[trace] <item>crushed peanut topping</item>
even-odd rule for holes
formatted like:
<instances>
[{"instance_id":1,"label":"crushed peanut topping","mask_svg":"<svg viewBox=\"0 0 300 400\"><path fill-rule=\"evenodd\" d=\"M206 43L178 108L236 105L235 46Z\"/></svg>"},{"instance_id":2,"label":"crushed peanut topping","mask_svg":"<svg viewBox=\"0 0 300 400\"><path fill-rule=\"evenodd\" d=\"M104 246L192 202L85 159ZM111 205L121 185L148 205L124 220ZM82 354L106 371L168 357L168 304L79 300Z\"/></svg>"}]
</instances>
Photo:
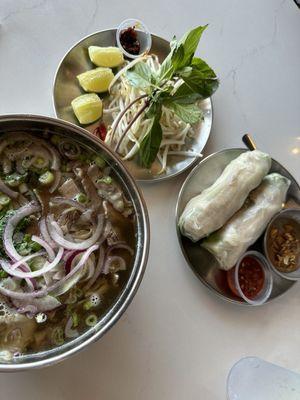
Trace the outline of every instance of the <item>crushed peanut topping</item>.
<instances>
[{"instance_id":1,"label":"crushed peanut topping","mask_svg":"<svg viewBox=\"0 0 300 400\"><path fill-rule=\"evenodd\" d=\"M273 258L274 264L277 269L282 272L291 272L296 270L300 267L298 261L300 254L300 241L295 229L292 225L288 224L284 224L281 228L273 228L270 233L271 243L271 249L273 253Z\"/></svg>"}]
</instances>

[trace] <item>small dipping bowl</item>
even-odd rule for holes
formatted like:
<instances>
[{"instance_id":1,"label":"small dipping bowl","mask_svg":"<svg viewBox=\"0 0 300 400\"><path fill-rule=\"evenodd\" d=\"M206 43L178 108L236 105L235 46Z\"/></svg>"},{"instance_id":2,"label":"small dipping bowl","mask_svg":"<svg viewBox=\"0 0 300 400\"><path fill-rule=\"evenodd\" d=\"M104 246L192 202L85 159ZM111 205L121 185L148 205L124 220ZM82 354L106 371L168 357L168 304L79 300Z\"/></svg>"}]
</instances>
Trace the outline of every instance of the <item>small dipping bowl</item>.
<instances>
[{"instance_id":1,"label":"small dipping bowl","mask_svg":"<svg viewBox=\"0 0 300 400\"><path fill-rule=\"evenodd\" d=\"M147 52L151 49L152 41L151 34L147 27L146 27L144 23L136 19L127 19L121 23L117 29L116 34L116 41L118 46L123 53L126 57L131 59L135 59ZM132 54L126 51L122 45L120 40L120 36L123 31L129 28L134 28L137 34L137 38L140 44L140 50L139 54Z\"/></svg>"},{"instance_id":2,"label":"small dipping bowl","mask_svg":"<svg viewBox=\"0 0 300 400\"><path fill-rule=\"evenodd\" d=\"M264 251L267 259L273 271L278 275L286 279L295 281L300 279L300 209L286 209L275 215L269 223L265 232L264 239ZM277 269L275 264L274 253L272 249L272 230L277 229L280 231L284 231L284 225L291 225L294 229L296 236L298 240L298 245L295 270L291 272L284 272Z\"/></svg>"},{"instance_id":3,"label":"small dipping bowl","mask_svg":"<svg viewBox=\"0 0 300 400\"><path fill-rule=\"evenodd\" d=\"M236 265L228 273L230 278L231 284L230 286L232 291L248 303L254 306L257 306L265 303L270 296L273 286L273 278L271 270L269 265L265 257L260 253L256 251L247 251L241 256ZM242 290L240 285L239 278L239 271L243 261L246 257L250 257L256 259L262 268L264 275L264 281L263 286L256 296L252 298L248 298Z\"/></svg>"}]
</instances>

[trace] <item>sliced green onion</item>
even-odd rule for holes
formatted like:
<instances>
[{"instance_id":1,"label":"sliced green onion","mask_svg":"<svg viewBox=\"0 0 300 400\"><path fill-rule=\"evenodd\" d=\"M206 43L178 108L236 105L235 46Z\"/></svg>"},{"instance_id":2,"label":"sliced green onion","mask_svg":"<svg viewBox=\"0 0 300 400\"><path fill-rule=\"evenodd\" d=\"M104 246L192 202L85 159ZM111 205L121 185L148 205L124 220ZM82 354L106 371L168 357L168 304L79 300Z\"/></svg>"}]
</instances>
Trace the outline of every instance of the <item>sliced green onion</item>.
<instances>
[{"instance_id":1,"label":"sliced green onion","mask_svg":"<svg viewBox=\"0 0 300 400\"><path fill-rule=\"evenodd\" d=\"M40 167L44 166L45 162L45 159L41 157L37 157L34 161L34 166L39 167Z\"/></svg>"},{"instance_id":2,"label":"sliced green onion","mask_svg":"<svg viewBox=\"0 0 300 400\"><path fill-rule=\"evenodd\" d=\"M98 156L94 156L93 160L96 165L100 168L104 168L106 164L105 160L102 157Z\"/></svg>"},{"instance_id":3,"label":"sliced green onion","mask_svg":"<svg viewBox=\"0 0 300 400\"><path fill-rule=\"evenodd\" d=\"M60 136L56 135L52 135L51 138L51 142L56 145L61 141L61 140Z\"/></svg>"},{"instance_id":4,"label":"sliced green onion","mask_svg":"<svg viewBox=\"0 0 300 400\"><path fill-rule=\"evenodd\" d=\"M20 184L24 182L28 174L20 175L16 173L12 173L14 174L8 175L5 178L5 183L12 187L16 187L20 185Z\"/></svg>"},{"instance_id":5,"label":"sliced green onion","mask_svg":"<svg viewBox=\"0 0 300 400\"><path fill-rule=\"evenodd\" d=\"M55 327L52 332L52 334L51 336L53 344L60 346L61 345L64 343L64 333L62 328L60 327Z\"/></svg>"},{"instance_id":6,"label":"sliced green onion","mask_svg":"<svg viewBox=\"0 0 300 400\"><path fill-rule=\"evenodd\" d=\"M97 183L101 183L110 184L112 183L112 178L109 176L105 176L99 179L97 179Z\"/></svg>"},{"instance_id":7,"label":"sliced green onion","mask_svg":"<svg viewBox=\"0 0 300 400\"><path fill-rule=\"evenodd\" d=\"M77 287L75 289L75 293L78 298L82 297L83 296L83 292L82 289L81 289Z\"/></svg>"},{"instance_id":8,"label":"sliced green onion","mask_svg":"<svg viewBox=\"0 0 300 400\"><path fill-rule=\"evenodd\" d=\"M93 306L89 300L85 302L84 301L83 306L84 310L88 310L92 308Z\"/></svg>"},{"instance_id":9,"label":"sliced green onion","mask_svg":"<svg viewBox=\"0 0 300 400\"><path fill-rule=\"evenodd\" d=\"M44 173L39 177L39 182L43 185L50 185L54 180L54 174L52 172L48 171Z\"/></svg>"},{"instance_id":10,"label":"sliced green onion","mask_svg":"<svg viewBox=\"0 0 300 400\"><path fill-rule=\"evenodd\" d=\"M88 202L88 198L84 193L80 193L75 196L75 200L80 203L86 203Z\"/></svg>"},{"instance_id":11,"label":"sliced green onion","mask_svg":"<svg viewBox=\"0 0 300 400\"><path fill-rule=\"evenodd\" d=\"M74 311L71 315L72 319L72 325L75 329L78 326L79 320L78 314L75 312Z\"/></svg>"},{"instance_id":12,"label":"sliced green onion","mask_svg":"<svg viewBox=\"0 0 300 400\"><path fill-rule=\"evenodd\" d=\"M0 205L3 206L7 206L11 201L11 199L6 195L1 193L0 196Z\"/></svg>"},{"instance_id":13,"label":"sliced green onion","mask_svg":"<svg viewBox=\"0 0 300 400\"><path fill-rule=\"evenodd\" d=\"M0 270L0 278L3 279L7 277L8 275L4 270Z\"/></svg>"},{"instance_id":14,"label":"sliced green onion","mask_svg":"<svg viewBox=\"0 0 300 400\"><path fill-rule=\"evenodd\" d=\"M91 327L96 325L98 321L98 319L96 315L95 314L91 314L85 319L85 323L86 325Z\"/></svg>"}]
</instances>

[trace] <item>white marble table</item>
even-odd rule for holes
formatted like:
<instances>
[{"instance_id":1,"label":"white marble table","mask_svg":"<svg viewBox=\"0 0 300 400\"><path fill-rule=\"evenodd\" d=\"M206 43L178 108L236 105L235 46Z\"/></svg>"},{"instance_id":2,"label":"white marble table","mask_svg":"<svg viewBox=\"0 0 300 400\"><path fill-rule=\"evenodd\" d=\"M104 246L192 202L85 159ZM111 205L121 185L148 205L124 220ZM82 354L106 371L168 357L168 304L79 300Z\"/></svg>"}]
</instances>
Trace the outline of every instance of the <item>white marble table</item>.
<instances>
[{"instance_id":1,"label":"white marble table","mask_svg":"<svg viewBox=\"0 0 300 400\"><path fill-rule=\"evenodd\" d=\"M95 1L23 0L0 0L0 113L33 113L53 115L51 99L52 80L57 64L68 48L83 36L97 30L115 26L122 20L131 16L139 17L155 32L167 38L181 34L193 25L211 23L201 45L201 55L214 67L221 79L220 88L214 98L215 117L212 134L205 153L210 153L225 147L240 146L242 133L251 132L260 146L280 161L300 180L300 12L292 0L257 0L253 1L223 0L147 1L125 0ZM193 399L214 400L225 399L226 376L234 362L245 355L256 355L300 372L300 286L296 285L286 296L262 308L247 309L228 304L212 296L199 282L188 268L178 247L175 230L174 207L184 175L167 183L142 187L149 210L152 232L150 257L145 277L134 301L117 325L97 343L62 364L42 370L0 376L0 399L45 400L92 400L96 399L113 400Z\"/></svg>"}]
</instances>

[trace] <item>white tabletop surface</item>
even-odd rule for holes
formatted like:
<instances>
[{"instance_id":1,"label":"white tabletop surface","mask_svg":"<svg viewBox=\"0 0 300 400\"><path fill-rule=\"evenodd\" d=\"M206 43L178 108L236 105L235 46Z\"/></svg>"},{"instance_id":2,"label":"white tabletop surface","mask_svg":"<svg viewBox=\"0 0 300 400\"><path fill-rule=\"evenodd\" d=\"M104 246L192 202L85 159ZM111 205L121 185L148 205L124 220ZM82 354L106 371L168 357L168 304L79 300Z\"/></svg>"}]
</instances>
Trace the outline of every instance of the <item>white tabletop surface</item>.
<instances>
[{"instance_id":1,"label":"white tabletop surface","mask_svg":"<svg viewBox=\"0 0 300 400\"><path fill-rule=\"evenodd\" d=\"M0 113L35 113L53 116L51 95L53 76L59 61L70 46L84 36L95 31L116 26L121 20L132 16L142 19L154 32L167 38L181 34L195 25L210 23L200 47L202 57L212 65L220 77L220 87L214 98L214 121L212 133L205 154L227 147L240 146L242 133L251 132L260 148L268 151L300 181L300 12L292 0L257 0L249 1L227 0L187 0L181 1L139 0L92 0L0 0ZM49 399L80 400L118 400L189 399L224 400L227 375L234 362L246 355L256 355L300 372L300 288L298 284L282 298L261 308L247 309L228 304L214 297L195 277L187 266L178 246L175 229L174 215L177 196L185 174L166 183L142 186L150 216L152 236L150 256L145 277L133 302L116 326L99 341L72 358L58 365L41 370L0 376L0 399L45 400Z\"/></svg>"}]
</instances>

